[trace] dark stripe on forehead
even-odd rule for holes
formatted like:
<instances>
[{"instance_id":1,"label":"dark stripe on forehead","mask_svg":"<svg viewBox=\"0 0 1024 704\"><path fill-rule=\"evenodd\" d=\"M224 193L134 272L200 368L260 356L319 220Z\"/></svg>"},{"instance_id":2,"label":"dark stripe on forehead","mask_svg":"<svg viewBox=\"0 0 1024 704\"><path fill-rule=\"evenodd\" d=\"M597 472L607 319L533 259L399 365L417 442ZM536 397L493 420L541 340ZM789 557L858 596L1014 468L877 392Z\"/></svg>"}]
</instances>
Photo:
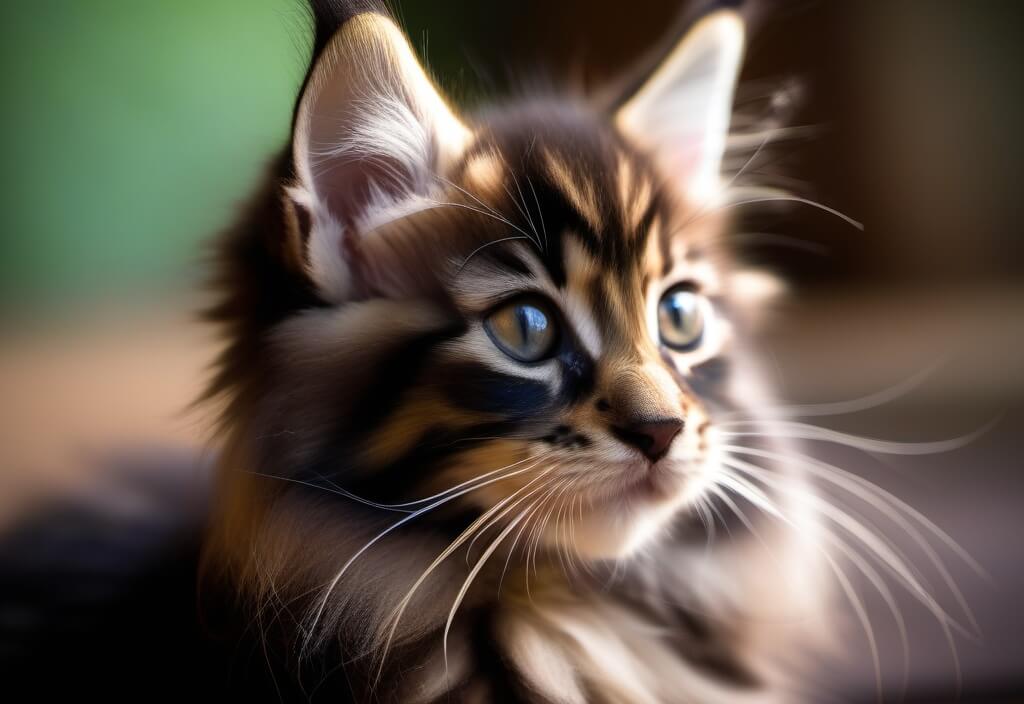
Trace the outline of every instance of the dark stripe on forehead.
<instances>
[{"instance_id":1,"label":"dark stripe on forehead","mask_svg":"<svg viewBox=\"0 0 1024 704\"><path fill-rule=\"evenodd\" d=\"M636 267L643 255L653 224L668 205L650 161L609 128L605 117L577 106L539 102L486 115L480 139L472 153L492 150L499 154L505 178L497 211L538 240L541 260L556 287L564 287L566 280L563 237L576 237L588 253L604 265L618 269ZM643 210L637 221L624 226L622 213L631 211L633 205ZM644 199L635 203L622 203L623 198ZM629 164L625 176L621 164Z\"/></svg>"},{"instance_id":2,"label":"dark stripe on forehead","mask_svg":"<svg viewBox=\"0 0 1024 704\"><path fill-rule=\"evenodd\" d=\"M564 193L544 175L531 180L537 199L529 211L541 233L547 233L546 239L542 239L543 250L539 253L541 260L554 284L559 287L565 287L567 275L565 268L565 251L563 237L574 236L593 257L600 257L600 235L594 231L579 211L575 209Z\"/></svg>"}]
</instances>

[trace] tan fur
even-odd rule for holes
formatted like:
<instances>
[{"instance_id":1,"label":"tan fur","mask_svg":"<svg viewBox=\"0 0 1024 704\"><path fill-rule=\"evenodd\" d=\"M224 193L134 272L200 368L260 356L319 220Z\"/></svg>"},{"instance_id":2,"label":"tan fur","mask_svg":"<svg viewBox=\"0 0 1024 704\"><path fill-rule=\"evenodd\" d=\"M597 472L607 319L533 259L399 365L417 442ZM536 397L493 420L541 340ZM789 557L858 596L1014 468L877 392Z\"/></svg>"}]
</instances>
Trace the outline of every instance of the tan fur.
<instances>
[{"instance_id":1,"label":"tan fur","mask_svg":"<svg viewBox=\"0 0 1024 704\"><path fill-rule=\"evenodd\" d=\"M602 223L602 208L597 198L593 184L589 181L589 177L575 170L559 155L551 151L544 151L544 158L549 175L587 221L590 226L596 229L600 228Z\"/></svg>"},{"instance_id":2,"label":"tan fur","mask_svg":"<svg viewBox=\"0 0 1024 704\"><path fill-rule=\"evenodd\" d=\"M480 421L480 417L452 407L434 394L427 392L422 392L405 401L398 411L394 414L368 438L364 447L365 458L373 466L384 466L394 461L412 448L413 444L419 440L422 429L426 427L435 427L450 430L456 430Z\"/></svg>"}]
</instances>

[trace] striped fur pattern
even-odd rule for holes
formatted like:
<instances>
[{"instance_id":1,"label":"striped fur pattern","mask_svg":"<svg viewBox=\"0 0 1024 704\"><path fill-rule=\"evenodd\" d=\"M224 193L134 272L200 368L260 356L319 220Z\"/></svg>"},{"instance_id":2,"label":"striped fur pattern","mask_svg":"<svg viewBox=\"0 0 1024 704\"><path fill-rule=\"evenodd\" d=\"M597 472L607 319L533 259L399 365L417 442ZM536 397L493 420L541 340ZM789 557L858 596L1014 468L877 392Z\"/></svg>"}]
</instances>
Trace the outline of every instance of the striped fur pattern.
<instances>
[{"instance_id":1,"label":"striped fur pattern","mask_svg":"<svg viewBox=\"0 0 1024 704\"><path fill-rule=\"evenodd\" d=\"M742 331L758 313L720 239L728 225L718 207L719 164L743 37L739 18L724 11L701 20L646 85L609 115L581 101L544 98L459 118L437 92L394 23L379 13L356 14L323 40L296 112L293 144L221 251L221 304L211 313L229 338L211 394L224 402L220 498L206 560L236 585L267 638L280 637L286 668L328 657L354 701L727 702L792 700L778 651L804 617L792 609L808 602L808 564L786 538L764 524L758 542L744 537L707 551L703 524L722 489L716 417L765 402L756 366L741 346ZM485 322L505 305L538 301L555 332L548 356L524 363L501 351ZM701 302L704 328L698 346L680 352L661 343L658 301L680 286ZM631 422L678 418L679 429L658 458L644 454Z\"/></svg>"}]
</instances>

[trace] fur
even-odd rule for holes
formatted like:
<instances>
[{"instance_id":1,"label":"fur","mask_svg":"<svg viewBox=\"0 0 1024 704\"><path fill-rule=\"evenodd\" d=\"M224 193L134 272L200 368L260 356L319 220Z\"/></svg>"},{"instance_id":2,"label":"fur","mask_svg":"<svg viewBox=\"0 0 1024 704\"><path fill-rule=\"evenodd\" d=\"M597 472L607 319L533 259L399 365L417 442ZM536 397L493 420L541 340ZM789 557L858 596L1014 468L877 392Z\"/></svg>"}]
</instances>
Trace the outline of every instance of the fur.
<instances>
[{"instance_id":1,"label":"fur","mask_svg":"<svg viewBox=\"0 0 1024 704\"><path fill-rule=\"evenodd\" d=\"M788 526L742 514L735 499L772 512L783 504L725 466L717 418L768 405L757 366L742 344L751 279L716 241L727 229L721 162L744 35L739 17L725 10L699 20L644 85L619 102L614 114L579 99L536 99L462 118L442 99L392 20L377 12L345 13L330 3L313 5L317 26L314 61L297 107L291 151L277 162L264 191L221 247L218 306L210 314L229 340L208 396L224 400L218 505L206 563L237 590L281 658L282 677L295 679L311 661L334 663L354 700L617 702L789 701L798 695L777 653L793 654L815 607L817 564L794 536L814 530L798 510L786 511ZM542 301L559 331L548 359L528 364L501 354L484 323L495 310L525 297ZM682 353L659 343L658 306L663 294L681 284L701 297L706 328L699 347ZM771 548L750 537L706 552L701 522L716 505L732 508ZM669 418L681 428L654 465L641 457L629 424ZM803 490L803 478L791 467L772 468L786 486Z\"/></svg>"}]
</instances>

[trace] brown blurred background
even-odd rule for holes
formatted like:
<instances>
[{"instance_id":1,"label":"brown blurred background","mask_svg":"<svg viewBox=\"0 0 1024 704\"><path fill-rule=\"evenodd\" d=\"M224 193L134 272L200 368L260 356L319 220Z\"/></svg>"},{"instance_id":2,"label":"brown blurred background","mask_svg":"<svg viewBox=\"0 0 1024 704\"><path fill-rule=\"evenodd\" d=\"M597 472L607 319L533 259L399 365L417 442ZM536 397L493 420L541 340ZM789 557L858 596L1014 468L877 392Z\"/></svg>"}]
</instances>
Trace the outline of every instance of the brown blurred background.
<instances>
[{"instance_id":1,"label":"brown blurred background","mask_svg":"<svg viewBox=\"0 0 1024 704\"><path fill-rule=\"evenodd\" d=\"M937 456L876 460L842 453L827 456L878 481L932 517L993 573L990 584L949 560L981 622L984 643L959 642L965 701L1016 701L1024 688L1024 616L1015 604L1024 592L1022 444L1024 381L1024 239L1020 233L1024 106L1024 3L938 0L764 2L737 3L750 19L750 45L737 102L743 114L764 115L781 87L795 102L777 109L797 132L764 150L745 178L788 187L865 223L863 232L820 210L800 206L739 212L741 231L750 232L748 257L786 274L794 291L765 332L764 345L785 398L798 402L851 399L899 383L940 360L944 362L921 387L898 401L855 416L818 419L828 426L895 440L934 440L961 435L1000 417L996 427L967 448ZM308 43L304 15L293 0L6 3L0 10L3 107L0 191L5 221L0 240L0 530L61 494L96 492L113 457L198 453L203 446L204 415L184 410L200 390L216 341L192 319L201 303L204 243L226 223L267 159L285 143L293 98L302 78ZM494 2L404 2L397 10L415 44L450 93L466 106L564 79L594 90L652 51L707 2L577 0ZM952 662L926 612L906 604L911 630L911 700L951 701L956 695ZM871 698L875 684L863 637L851 630L846 674L827 683L841 701ZM898 688L902 664L886 614L877 613L888 689ZM193 467L194 506L201 506L205 471Z\"/></svg>"}]
</instances>

